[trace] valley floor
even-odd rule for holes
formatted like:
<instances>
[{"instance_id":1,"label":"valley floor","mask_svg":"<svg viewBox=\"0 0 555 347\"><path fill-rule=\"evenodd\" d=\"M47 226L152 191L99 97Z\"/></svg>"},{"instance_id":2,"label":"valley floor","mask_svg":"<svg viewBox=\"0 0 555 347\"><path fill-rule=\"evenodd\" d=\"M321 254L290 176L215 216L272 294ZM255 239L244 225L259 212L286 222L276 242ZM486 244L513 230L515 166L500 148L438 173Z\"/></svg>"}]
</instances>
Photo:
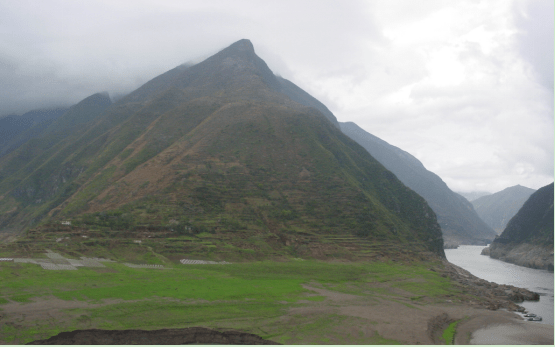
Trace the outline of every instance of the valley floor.
<instances>
[{"instance_id":1,"label":"valley floor","mask_svg":"<svg viewBox=\"0 0 555 347\"><path fill-rule=\"evenodd\" d=\"M429 324L437 317L446 314L444 323L450 321L458 321L454 344L512 344L517 342L525 344L553 344L553 327L524 321L518 315L505 311L493 311L461 304L447 304L413 305L398 297L394 299L385 297L369 300L363 297L324 289L316 283L303 287L326 298L320 302L303 302L302 307L290 307L280 316L265 322L258 322L241 319L242 331L263 335L267 332L282 331L279 335L269 339L289 344L309 344L313 343L326 344L444 344L442 337L444 324L434 327ZM53 297L39 299L31 303L10 303L2 306L2 317L4 322L42 321L66 323L74 318L67 312L85 311L126 302L119 300L107 300L98 304L61 300ZM234 325L231 319L218 322L206 322L202 325L225 330Z\"/></svg>"},{"instance_id":2,"label":"valley floor","mask_svg":"<svg viewBox=\"0 0 555 347\"><path fill-rule=\"evenodd\" d=\"M523 321L517 314L506 311L484 309L490 303L464 289L445 276L441 263L402 264L391 262L364 263L348 262L326 262L295 259L281 262L269 261L234 264L169 264L156 268L131 267L117 262L105 262L102 268L81 267L76 271L61 271L45 270L37 264L27 263L0 262L0 339L1 344L19 344L47 338L62 332L83 329L103 329L112 330L141 329L148 330L172 328L205 327L221 331L236 330L253 334L275 342L289 344L440 344L451 338L444 334L450 323L457 322L454 338L456 344L483 343L485 337L505 338L494 330L482 330L508 325L515 326L526 343L553 343L553 327Z\"/></svg>"}]
</instances>

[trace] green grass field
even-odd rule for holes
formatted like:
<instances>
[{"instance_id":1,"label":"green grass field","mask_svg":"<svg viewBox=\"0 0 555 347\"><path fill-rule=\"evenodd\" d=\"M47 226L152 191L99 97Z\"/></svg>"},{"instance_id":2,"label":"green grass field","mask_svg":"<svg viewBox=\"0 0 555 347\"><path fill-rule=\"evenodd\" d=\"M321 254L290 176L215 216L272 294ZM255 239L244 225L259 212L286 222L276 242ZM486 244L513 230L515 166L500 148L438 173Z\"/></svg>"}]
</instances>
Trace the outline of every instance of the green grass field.
<instances>
[{"instance_id":1,"label":"green grass field","mask_svg":"<svg viewBox=\"0 0 555 347\"><path fill-rule=\"evenodd\" d=\"M448 280L427 269L430 264L406 265L391 263L331 263L303 260L293 260L285 262L268 261L221 265L176 265L162 269L148 269L130 268L118 263L106 263L107 267L98 269L81 267L76 271L47 271L34 264L0 263L0 310L14 301L28 306L56 298L72 304L70 308L61 308L51 317L28 318L8 322L0 327L0 343L19 344L49 337L63 331L94 328L111 329L150 329L201 326L217 328L232 328L250 332L281 343L302 343L333 344L348 341L352 343L396 343L378 336L347 336L337 327L343 324L364 324L356 318L337 315L308 316L287 314L291 308L307 306L326 299L305 288L301 284L317 284L334 291L370 297L384 295L383 288L372 288L369 283L385 283L408 292L418 300L423 294L431 298L451 294L455 292Z\"/></svg>"},{"instance_id":2,"label":"green grass field","mask_svg":"<svg viewBox=\"0 0 555 347\"><path fill-rule=\"evenodd\" d=\"M448 328L445 329L442 335L442 338L447 345L453 345L456 331L457 323L458 325L459 321L456 321L449 324Z\"/></svg>"}]
</instances>

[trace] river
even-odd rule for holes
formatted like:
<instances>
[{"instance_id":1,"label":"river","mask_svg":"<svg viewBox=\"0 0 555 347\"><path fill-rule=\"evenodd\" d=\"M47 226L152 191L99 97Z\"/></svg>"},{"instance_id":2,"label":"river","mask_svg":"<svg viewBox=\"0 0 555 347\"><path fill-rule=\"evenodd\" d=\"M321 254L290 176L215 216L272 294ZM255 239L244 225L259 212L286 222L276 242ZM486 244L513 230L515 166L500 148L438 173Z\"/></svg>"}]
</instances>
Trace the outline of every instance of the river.
<instances>
[{"instance_id":1,"label":"river","mask_svg":"<svg viewBox=\"0 0 555 347\"><path fill-rule=\"evenodd\" d=\"M460 246L456 249L446 249L445 253L448 261L468 271L477 277L500 284L505 284L523 288L536 292L540 294L540 300L537 302L526 301L518 304L525 307L528 312L537 314L544 319L540 323L554 325L554 273L546 270L541 270L528 268L508 263L495 259L480 254L484 246Z\"/></svg>"}]
</instances>

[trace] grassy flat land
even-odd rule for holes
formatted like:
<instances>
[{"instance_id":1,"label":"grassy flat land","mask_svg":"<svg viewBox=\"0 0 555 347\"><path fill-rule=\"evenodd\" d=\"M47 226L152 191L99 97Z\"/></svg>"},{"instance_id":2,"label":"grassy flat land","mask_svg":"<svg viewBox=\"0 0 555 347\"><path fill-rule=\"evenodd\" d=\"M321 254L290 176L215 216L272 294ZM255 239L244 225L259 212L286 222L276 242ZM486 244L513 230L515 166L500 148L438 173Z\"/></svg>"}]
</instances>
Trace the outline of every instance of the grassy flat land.
<instances>
[{"instance_id":1,"label":"grassy flat land","mask_svg":"<svg viewBox=\"0 0 555 347\"><path fill-rule=\"evenodd\" d=\"M35 264L0 262L0 343L19 344L49 337L63 331L94 328L111 329L141 329L180 328L198 326L223 329L228 328L249 332L277 342L292 344L350 344L411 343L399 336L397 341L380 335L377 325L383 324L383 305L396 305L414 313L458 294L459 290L447 280L428 268L437 264L408 265L390 262L358 263L336 263L302 260L291 260L282 262L268 261L221 265L197 265L165 264L165 269L150 269L130 268L120 263L105 263L106 268L91 268L81 267L76 271L48 271ZM362 306L368 310L361 314L354 312Z\"/></svg>"}]
</instances>

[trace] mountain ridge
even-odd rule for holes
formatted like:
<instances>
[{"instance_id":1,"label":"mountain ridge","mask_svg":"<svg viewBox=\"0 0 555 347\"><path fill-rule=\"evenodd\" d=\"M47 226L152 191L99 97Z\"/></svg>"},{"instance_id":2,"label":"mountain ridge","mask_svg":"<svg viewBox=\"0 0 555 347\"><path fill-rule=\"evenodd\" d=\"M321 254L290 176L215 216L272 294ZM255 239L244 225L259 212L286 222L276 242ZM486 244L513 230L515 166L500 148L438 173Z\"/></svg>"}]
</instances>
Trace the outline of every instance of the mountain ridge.
<instances>
[{"instance_id":1,"label":"mountain ridge","mask_svg":"<svg viewBox=\"0 0 555 347\"><path fill-rule=\"evenodd\" d=\"M539 189L532 194L530 196L519 210L511 219L500 236L495 239L490 246L483 251L482 254L490 255L490 257L523 266L535 268L545 269L553 271L554 220L554 184L552 183Z\"/></svg>"},{"instance_id":2,"label":"mountain ridge","mask_svg":"<svg viewBox=\"0 0 555 347\"><path fill-rule=\"evenodd\" d=\"M466 198L469 202L471 202L479 198L485 196L493 194L491 192L481 191L462 192L458 191L460 192L455 192L462 196Z\"/></svg>"},{"instance_id":3,"label":"mountain ridge","mask_svg":"<svg viewBox=\"0 0 555 347\"><path fill-rule=\"evenodd\" d=\"M252 44L249 40L243 39L220 51L214 55L199 63L192 65L181 65L152 79L136 90L120 100L119 103L140 102L152 96L154 91L158 91L162 86L170 86L186 92L193 90L192 95L187 99L216 94L221 97L232 97L240 91L241 97L245 97L244 88L248 89L249 95L248 99L255 100L262 98L270 98L275 102L286 105L297 103L318 109L333 123L337 126L337 120L327 107L304 91L293 83L281 77L275 76L264 61L256 55ZM208 77L199 78L207 74Z\"/></svg>"},{"instance_id":4,"label":"mountain ridge","mask_svg":"<svg viewBox=\"0 0 555 347\"><path fill-rule=\"evenodd\" d=\"M340 123L342 131L360 144L374 157L393 173L406 185L422 196L438 216L438 220L443 232L444 240L448 245L467 244L475 244L484 245L490 242L496 236L495 232L480 219L469 202L463 196L451 191L441 178L432 172L428 171L420 161L410 154L365 131L353 122Z\"/></svg>"},{"instance_id":5,"label":"mountain ridge","mask_svg":"<svg viewBox=\"0 0 555 347\"><path fill-rule=\"evenodd\" d=\"M471 203L481 219L493 229L495 230L498 235L502 233L510 220L519 210L530 196L536 190L519 185L506 188L502 191L475 199Z\"/></svg>"}]
</instances>

